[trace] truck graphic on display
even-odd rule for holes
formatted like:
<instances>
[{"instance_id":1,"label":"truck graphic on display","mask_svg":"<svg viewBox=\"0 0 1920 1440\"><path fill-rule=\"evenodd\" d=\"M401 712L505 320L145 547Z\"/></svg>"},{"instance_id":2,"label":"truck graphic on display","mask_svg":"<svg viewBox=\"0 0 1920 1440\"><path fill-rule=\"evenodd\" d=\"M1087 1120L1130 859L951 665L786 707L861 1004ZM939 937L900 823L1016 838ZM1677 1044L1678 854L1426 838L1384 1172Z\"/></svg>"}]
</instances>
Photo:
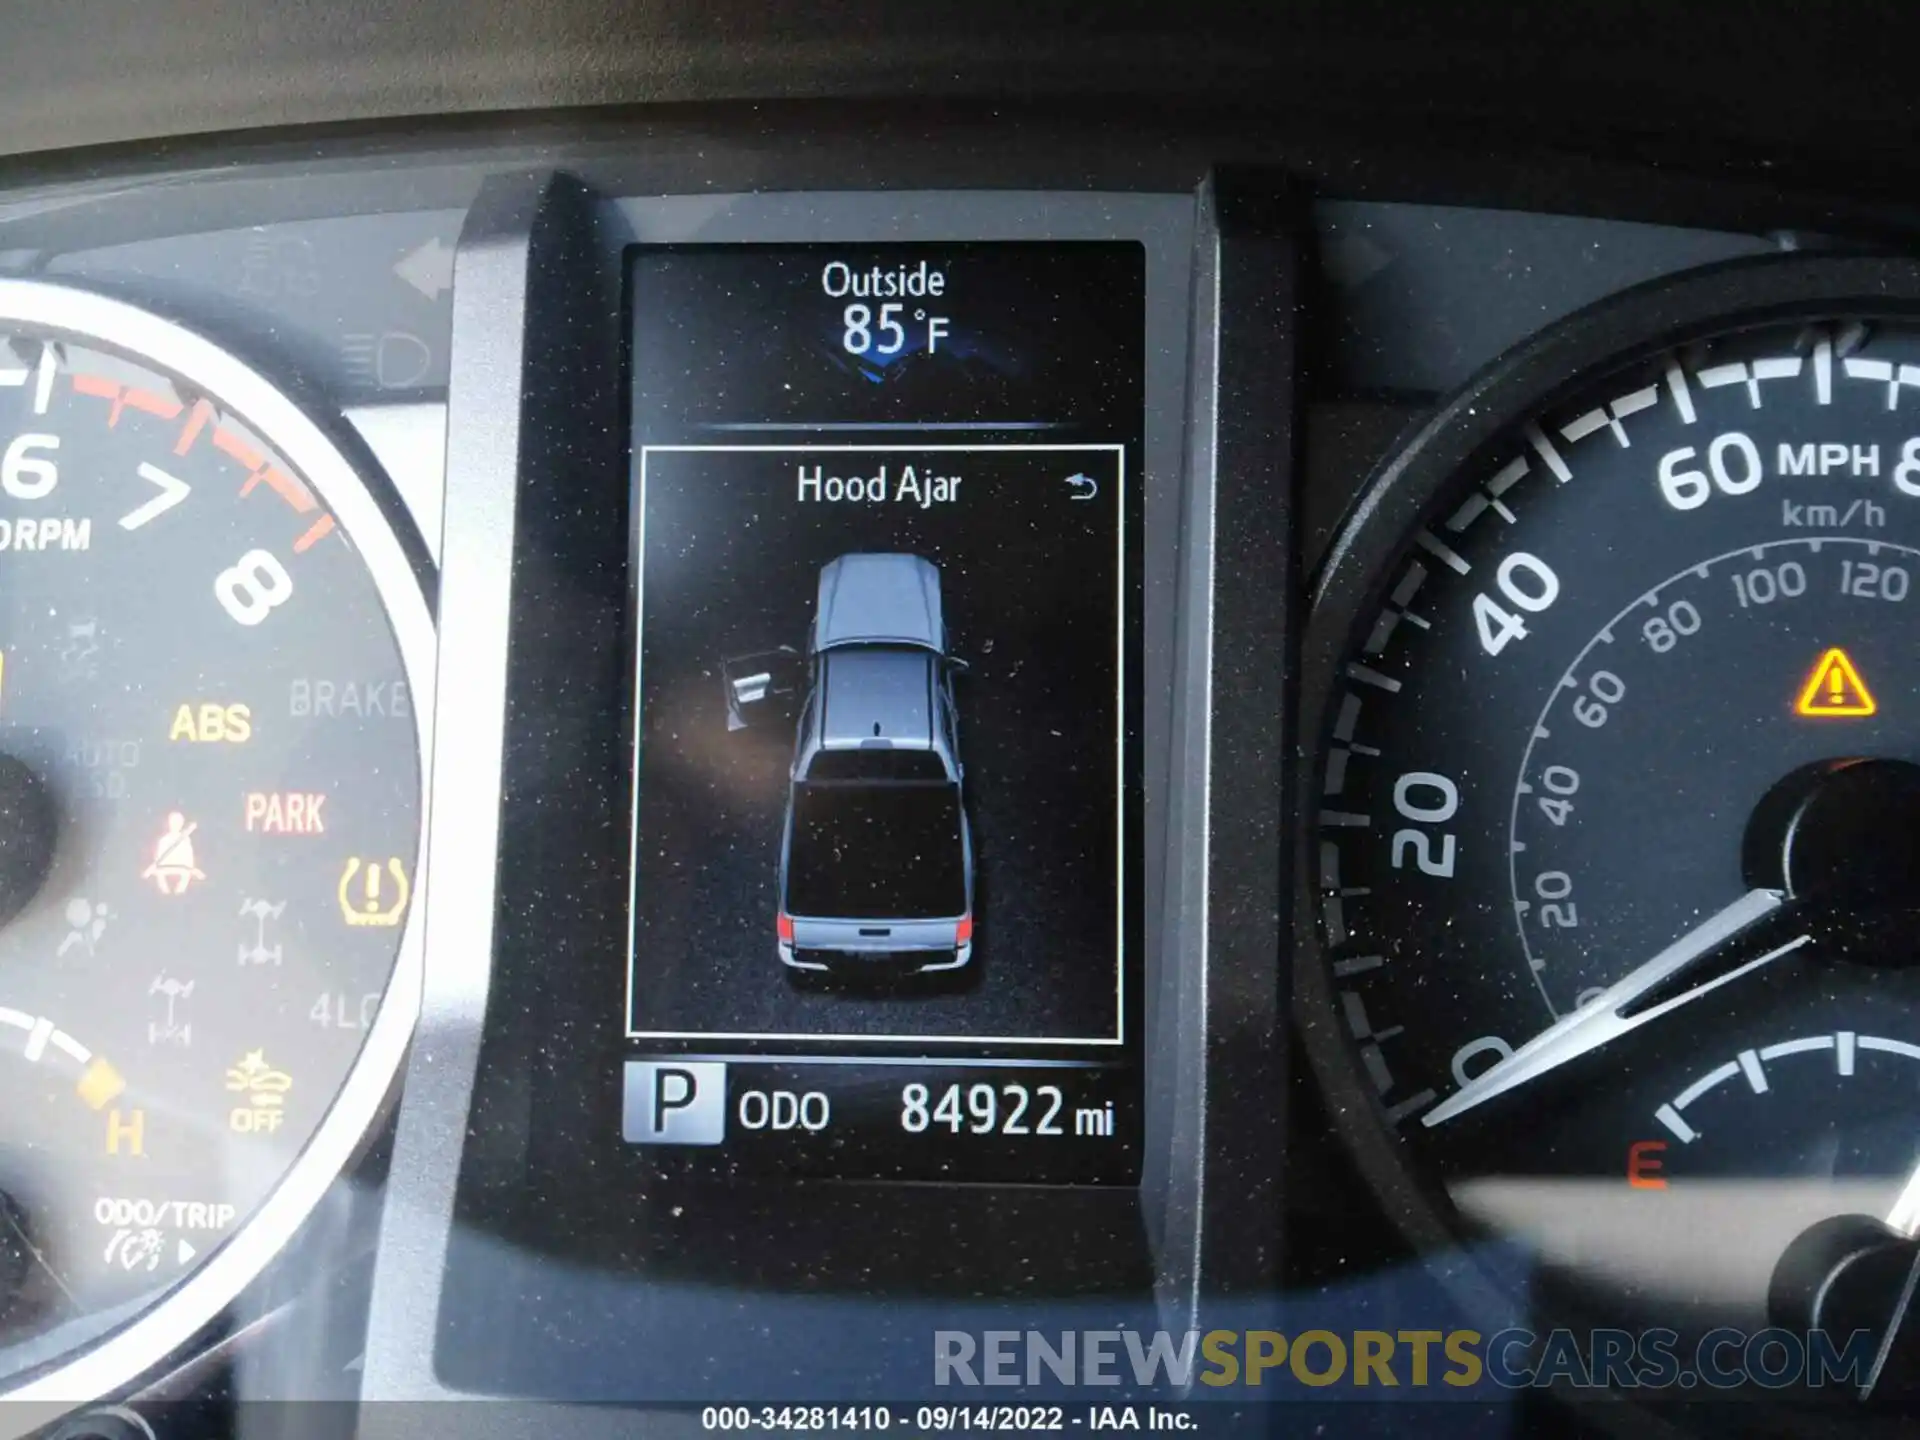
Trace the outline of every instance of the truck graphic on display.
<instances>
[{"instance_id":1,"label":"truck graphic on display","mask_svg":"<svg viewBox=\"0 0 1920 1440\"><path fill-rule=\"evenodd\" d=\"M816 609L804 654L787 648L727 662L724 669L730 730L745 727L754 708L779 695L801 696L778 870L777 954L792 969L817 971L891 964L922 972L959 970L972 959L974 865L963 795L954 681L966 664L949 654L938 567L918 555L845 554L821 568Z\"/></svg>"}]
</instances>

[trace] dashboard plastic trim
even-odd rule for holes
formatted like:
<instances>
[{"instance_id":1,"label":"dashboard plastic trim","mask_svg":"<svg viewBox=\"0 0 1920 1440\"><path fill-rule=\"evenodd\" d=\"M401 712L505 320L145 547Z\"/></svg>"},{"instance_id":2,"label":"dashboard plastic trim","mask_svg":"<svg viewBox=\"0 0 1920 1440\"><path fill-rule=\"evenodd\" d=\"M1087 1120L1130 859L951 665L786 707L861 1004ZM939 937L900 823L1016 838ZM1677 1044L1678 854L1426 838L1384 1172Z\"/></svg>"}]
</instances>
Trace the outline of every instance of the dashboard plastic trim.
<instances>
[{"instance_id":1,"label":"dashboard plastic trim","mask_svg":"<svg viewBox=\"0 0 1920 1440\"><path fill-rule=\"evenodd\" d=\"M503 749L507 659L527 297L534 225L554 179L510 176L483 191L466 223L456 257L442 561L442 667L437 681L449 701L431 772L437 823L450 840L427 854L428 891L459 899L431 911L420 1015L390 1171L368 1324L363 1392L365 1398L452 1398L433 1378L433 1324L490 979L500 797L497 778Z\"/></svg>"}]
</instances>

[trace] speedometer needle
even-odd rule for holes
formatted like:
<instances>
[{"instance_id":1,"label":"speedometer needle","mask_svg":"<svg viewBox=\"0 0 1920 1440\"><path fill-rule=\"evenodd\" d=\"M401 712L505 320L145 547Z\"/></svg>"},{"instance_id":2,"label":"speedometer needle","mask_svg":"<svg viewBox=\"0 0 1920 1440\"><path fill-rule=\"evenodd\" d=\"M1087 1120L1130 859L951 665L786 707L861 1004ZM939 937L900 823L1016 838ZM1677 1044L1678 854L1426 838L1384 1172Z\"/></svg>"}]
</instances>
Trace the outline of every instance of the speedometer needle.
<instances>
[{"instance_id":1,"label":"speedometer needle","mask_svg":"<svg viewBox=\"0 0 1920 1440\"><path fill-rule=\"evenodd\" d=\"M1422 1123L1430 1127L1442 1124L1518 1086L1538 1078L1808 943L1812 936L1805 933L1732 968L1721 970L1708 963L1728 942L1780 908L1786 897L1781 890L1755 888L1699 925L1580 1008L1565 1015L1527 1043L1462 1086L1455 1094L1426 1112ZM1641 1009L1635 1003L1663 987L1685 982L1689 970L1698 970L1698 982Z\"/></svg>"}]
</instances>

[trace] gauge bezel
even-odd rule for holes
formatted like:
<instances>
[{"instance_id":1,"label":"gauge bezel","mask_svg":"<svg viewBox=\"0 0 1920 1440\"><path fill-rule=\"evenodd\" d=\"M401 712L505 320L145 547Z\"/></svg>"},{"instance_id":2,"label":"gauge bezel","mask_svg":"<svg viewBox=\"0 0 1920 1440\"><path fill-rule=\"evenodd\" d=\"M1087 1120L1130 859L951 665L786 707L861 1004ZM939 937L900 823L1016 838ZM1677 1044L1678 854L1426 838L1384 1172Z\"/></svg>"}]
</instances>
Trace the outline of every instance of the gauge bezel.
<instances>
[{"instance_id":1,"label":"gauge bezel","mask_svg":"<svg viewBox=\"0 0 1920 1440\"><path fill-rule=\"evenodd\" d=\"M1797 256L1742 258L1634 287L1572 314L1497 358L1446 400L1375 470L1341 524L1312 581L1299 680L1301 794L1318 798L1343 665L1359 622L1381 603L1398 558L1412 546L1414 532L1456 492L1471 488L1475 465L1527 421L1583 392L1606 376L1674 348L1743 330L1820 317L1920 320L1920 263L1904 257ZM1476 1234L1386 1119L1342 1022L1322 938L1313 852L1318 836L1317 800L1304 805L1295 840L1293 1000L1298 1033L1340 1139L1401 1236L1420 1251L1457 1250ZM1512 1297L1468 1252L1446 1277L1466 1303L1487 1314Z\"/></svg>"},{"instance_id":2,"label":"gauge bezel","mask_svg":"<svg viewBox=\"0 0 1920 1440\"><path fill-rule=\"evenodd\" d=\"M421 1000L428 807L424 784L431 756L435 630L402 508L372 486L336 438L275 382L219 345L167 318L93 291L39 281L0 279L0 325L24 325L151 366L200 387L269 443L322 498L366 565L391 626L414 707L422 791L413 895L384 997L355 1061L316 1131L255 1211L199 1266L118 1330L11 1389L0 1388L3 1402L60 1410L110 1397L170 1357L221 1314L286 1247L351 1161L383 1111L410 1044ZM23 1419L31 1429L50 1417L14 1413L0 1424L10 1434Z\"/></svg>"}]
</instances>

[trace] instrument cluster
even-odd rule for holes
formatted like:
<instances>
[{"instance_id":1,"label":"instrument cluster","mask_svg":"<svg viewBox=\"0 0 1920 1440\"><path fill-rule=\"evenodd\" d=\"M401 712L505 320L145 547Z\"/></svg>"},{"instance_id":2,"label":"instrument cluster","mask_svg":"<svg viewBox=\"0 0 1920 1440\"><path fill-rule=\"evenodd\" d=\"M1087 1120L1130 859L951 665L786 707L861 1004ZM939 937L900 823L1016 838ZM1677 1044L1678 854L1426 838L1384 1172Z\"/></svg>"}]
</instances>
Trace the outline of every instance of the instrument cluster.
<instances>
[{"instance_id":1,"label":"instrument cluster","mask_svg":"<svg viewBox=\"0 0 1920 1440\"><path fill-rule=\"evenodd\" d=\"M827 117L804 183L761 184L791 147L723 107L705 120L424 142L329 133L308 156L235 141L206 166L120 154L0 192L0 1397L8 1432L130 1413L155 1432L208 1395L669 1405L927 1395L932 1331L1110 1325L1192 1335L1313 1329L1314 1307L1533 1336L1578 1323L1700 1346L1724 1331L1875 1336L1867 1398L1902 1390L1920 1209L1920 995L1907 980L1919 869L1920 276L1912 217L1743 191L1609 163L1541 198L1551 163L1518 156L1442 168L1411 152L1170 127L1124 181L1086 182L1071 135L1045 120L968 115L871 149ZM1654 1382L1645 1369L1474 1397L1513 1423ZM1769 1414L1829 1416L1830 1399L1768 1392ZM981 189L980 146L1024 157Z\"/></svg>"}]
</instances>

